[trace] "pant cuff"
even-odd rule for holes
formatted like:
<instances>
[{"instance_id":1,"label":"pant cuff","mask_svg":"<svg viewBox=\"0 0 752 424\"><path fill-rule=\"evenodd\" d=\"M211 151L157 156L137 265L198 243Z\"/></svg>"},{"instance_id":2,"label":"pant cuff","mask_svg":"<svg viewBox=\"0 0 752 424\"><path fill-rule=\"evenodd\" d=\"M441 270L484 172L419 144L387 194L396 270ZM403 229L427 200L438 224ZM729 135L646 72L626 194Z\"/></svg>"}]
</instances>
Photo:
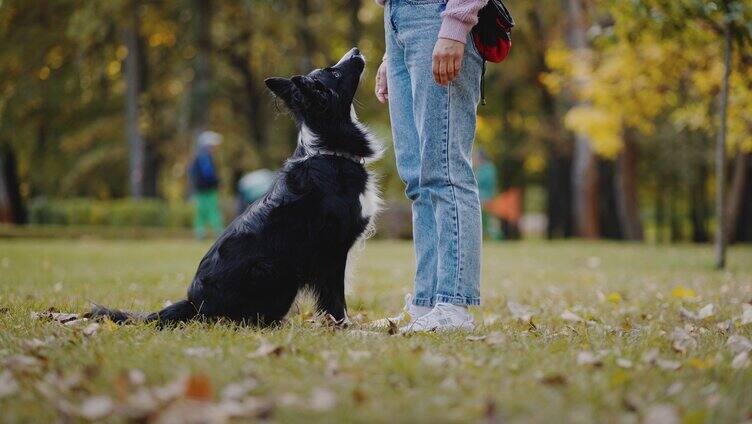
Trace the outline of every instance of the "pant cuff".
<instances>
[{"instance_id":1,"label":"pant cuff","mask_svg":"<svg viewBox=\"0 0 752 424\"><path fill-rule=\"evenodd\" d=\"M417 298L417 297L412 300L413 305L417 306L426 307L433 307L434 305L434 299L432 298L428 298L422 297L424 298Z\"/></svg>"},{"instance_id":2,"label":"pant cuff","mask_svg":"<svg viewBox=\"0 0 752 424\"><path fill-rule=\"evenodd\" d=\"M437 303L447 303L459 306L480 306L480 298L478 297L449 296L449 295L437 295L435 301Z\"/></svg>"}]
</instances>

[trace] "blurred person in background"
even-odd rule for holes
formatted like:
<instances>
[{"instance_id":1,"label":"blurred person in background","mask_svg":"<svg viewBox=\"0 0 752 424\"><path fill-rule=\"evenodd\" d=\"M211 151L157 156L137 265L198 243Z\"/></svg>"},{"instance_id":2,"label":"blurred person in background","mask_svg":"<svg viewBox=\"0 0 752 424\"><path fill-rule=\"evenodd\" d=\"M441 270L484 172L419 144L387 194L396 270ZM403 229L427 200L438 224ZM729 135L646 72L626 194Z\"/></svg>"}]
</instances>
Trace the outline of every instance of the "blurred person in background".
<instances>
[{"instance_id":1,"label":"blurred person in background","mask_svg":"<svg viewBox=\"0 0 752 424\"><path fill-rule=\"evenodd\" d=\"M210 226L214 236L218 236L223 229L221 211L219 206L218 193L219 180L214 162L213 153L217 146L221 144L222 136L214 131L205 131L198 135L196 146L196 153L189 169L189 176L195 204L194 230L196 238L202 241L206 236L206 225Z\"/></svg>"},{"instance_id":2,"label":"blurred person in background","mask_svg":"<svg viewBox=\"0 0 752 424\"><path fill-rule=\"evenodd\" d=\"M501 234L499 220L486 209L486 203L495 198L498 193L497 178L497 170L495 164L491 161L483 150L479 148L474 152L473 167L478 185L479 197L482 207L482 226L484 236L492 240L501 240Z\"/></svg>"},{"instance_id":3,"label":"blurred person in background","mask_svg":"<svg viewBox=\"0 0 752 424\"><path fill-rule=\"evenodd\" d=\"M269 169L264 168L250 172L244 175L238 180L237 187L237 214L239 215L243 213L247 207L260 198L269 190L274 181L275 173Z\"/></svg>"}]
</instances>

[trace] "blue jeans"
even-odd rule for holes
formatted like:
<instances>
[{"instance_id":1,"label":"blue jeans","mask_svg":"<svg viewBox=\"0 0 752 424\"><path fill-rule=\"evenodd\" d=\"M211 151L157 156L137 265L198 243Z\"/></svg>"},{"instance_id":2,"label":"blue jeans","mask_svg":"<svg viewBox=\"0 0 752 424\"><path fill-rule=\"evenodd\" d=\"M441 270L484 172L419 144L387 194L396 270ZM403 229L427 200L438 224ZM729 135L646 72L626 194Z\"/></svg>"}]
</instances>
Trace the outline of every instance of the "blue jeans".
<instances>
[{"instance_id":1,"label":"blue jeans","mask_svg":"<svg viewBox=\"0 0 752 424\"><path fill-rule=\"evenodd\" d=\"M479 285L482 231L480 203L471 161L479 97L482 60L468 35L460 75L446 87L435 82L432 72L432 54L439 32L444 0L387 0L384 11L386 40L389 107L398 172L406 187L406 195L412 201L413 235L417 263L414 305L430 307L439 302L461 305L480 305Z\"/></svg>"}]
</instances>

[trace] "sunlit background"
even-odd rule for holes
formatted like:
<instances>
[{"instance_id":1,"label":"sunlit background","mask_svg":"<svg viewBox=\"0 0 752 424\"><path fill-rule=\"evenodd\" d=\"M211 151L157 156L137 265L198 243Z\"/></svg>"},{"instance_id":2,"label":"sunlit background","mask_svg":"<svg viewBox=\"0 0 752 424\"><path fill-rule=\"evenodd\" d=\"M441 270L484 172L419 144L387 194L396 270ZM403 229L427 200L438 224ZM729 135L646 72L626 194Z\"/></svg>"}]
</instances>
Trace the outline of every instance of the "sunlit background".
<instances>
[{"instance_id":1,"label":"sunlit background","mask_svg":"<svg viewBox=\"0 0 752 424\"><path fill-rule=\"evenodd\" d=\"M225 220L232 218L238 179L245 173L261 168L276 169L291 152L297 136L291 120L266 90L262 80L269 76L288 76L330 64L354 44L360 47L370 61L355 105L363 121L389 145L391 141L387 111L373 96L373 76L384 51L382 9L370 0L225 1L221 0L2 1L0 5L0 213L3 221L43 226L189 228L192 219L186 170L194 152L194 136L207 128L225 136L217 156ZM580 237L647 240L651 242L710 241L718 225L714 202L718 191L714 153L719 140L726 36L730 42L727 129L723 149L726 232L729 241L752 241L752 50L750 44L752 1L709 2L692 0L590 1L514 0L506 2L516 20L511 57L502 64L489 64L485 80L487 105L479 107L477 144L492 160L502 207L499 237ZM409 237L409 212L390 150L378 167L389 208L380 221L381 237Z\"/></svg>"}]
</instances>

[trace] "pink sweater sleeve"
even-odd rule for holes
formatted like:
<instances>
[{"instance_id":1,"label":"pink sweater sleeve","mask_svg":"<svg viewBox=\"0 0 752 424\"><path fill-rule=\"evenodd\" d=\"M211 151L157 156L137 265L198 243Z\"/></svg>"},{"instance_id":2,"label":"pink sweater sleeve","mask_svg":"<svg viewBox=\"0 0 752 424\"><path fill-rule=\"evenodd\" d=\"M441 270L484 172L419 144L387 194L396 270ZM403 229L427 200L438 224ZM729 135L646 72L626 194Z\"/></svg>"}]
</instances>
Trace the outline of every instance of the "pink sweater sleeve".
<instances>
[{"instance_id":1,"label":"pink sweater sleeve","mask_svg":"<svg viewBox=\"0 0 752 424\"><path fill-rule=\"evenodd\" d=\"M441 13L442 19L442 23L439 34L439 38L446 38L465 43L468 35L472 28L478 21L478 11L487 4L488 0L448 0L445 10ZM377 3L383 6L385 0L376 0Z\"/></svg>"}]
</instances>

